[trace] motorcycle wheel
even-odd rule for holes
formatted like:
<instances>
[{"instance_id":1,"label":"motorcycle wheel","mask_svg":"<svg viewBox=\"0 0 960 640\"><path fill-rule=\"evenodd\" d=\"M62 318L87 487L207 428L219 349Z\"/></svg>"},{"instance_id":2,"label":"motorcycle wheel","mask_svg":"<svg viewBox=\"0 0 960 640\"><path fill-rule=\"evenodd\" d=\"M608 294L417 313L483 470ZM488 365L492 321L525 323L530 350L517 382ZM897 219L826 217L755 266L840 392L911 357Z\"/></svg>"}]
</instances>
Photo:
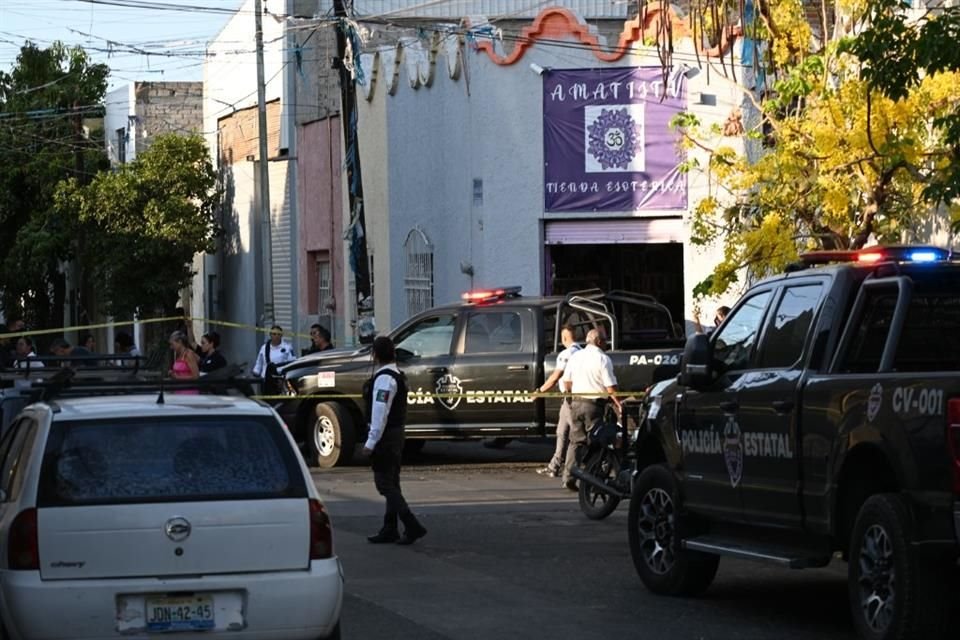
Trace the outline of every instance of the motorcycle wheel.
<instances>
[{"instance_id":1,"label":"motorcycle wheel","mask_svg":"<svg viewBox=\"0 0 960 640\"><path fill-rule=\"evenodd\" d=\"M620 503L620 498L602 492L587 482L579 481L579 502L582 512L591 520L602 520L614 512ZM618 457L608 450L604 449L586 459L584 463L584 471L601 481L612 482L616 481L620 471L620 462Z\"/></svg>"}]
</instances>

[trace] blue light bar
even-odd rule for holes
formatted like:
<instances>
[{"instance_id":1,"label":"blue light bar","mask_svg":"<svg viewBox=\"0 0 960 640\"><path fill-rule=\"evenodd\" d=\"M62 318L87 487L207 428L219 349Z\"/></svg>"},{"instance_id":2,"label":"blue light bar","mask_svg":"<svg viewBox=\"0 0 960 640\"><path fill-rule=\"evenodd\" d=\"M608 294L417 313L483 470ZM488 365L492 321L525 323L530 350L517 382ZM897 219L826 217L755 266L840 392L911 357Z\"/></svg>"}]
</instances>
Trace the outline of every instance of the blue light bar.
<instances>
[{"instance_id":1,"label":"blue light bar","mask_svg":"<svg viewBox=\"0 0 960 640\"><path fill-rule=\"evenodd\" d=\"M915 262L934 262L944 258L939 255L935 250L917 250L908 254L909 260Z\"/></svg>"},{"instance_id":2,"label":"blue light bar","mask_svg":"<svg viewBox=\"0 0 960 640\"><path fill-rule=\"evenodd\" d=\"M838 251L830 250L809 252L801 255L802 262L807 265L853 262L863 265L878 264L889 262L899 262L932 263L952 260L952 251L941 247L920 245L901 245L883 246L877 245L858 250L842 250Z\"/></svg>"}]
</instances>

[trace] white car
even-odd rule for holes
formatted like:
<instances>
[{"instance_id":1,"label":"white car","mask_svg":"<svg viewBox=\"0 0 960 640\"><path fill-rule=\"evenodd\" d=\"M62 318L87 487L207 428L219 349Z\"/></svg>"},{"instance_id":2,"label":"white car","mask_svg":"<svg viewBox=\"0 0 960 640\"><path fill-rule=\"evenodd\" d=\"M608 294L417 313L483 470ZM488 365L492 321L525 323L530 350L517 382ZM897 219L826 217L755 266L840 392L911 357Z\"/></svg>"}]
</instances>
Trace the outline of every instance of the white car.
<instances>
[{"instance_id":1,"label":"white car","mask_svg":"<svg viewBox=\"0 0 960 640\"><path fill-rule=\"evenodd\" d=\"M173 637L177 640L223 638L267 640L339 638L343 580L341 564L333 552L331 523L295 444L276 413L266 405L240 397L168 394L161 404L157 395L123 395L68 399L26 407L0 439L0 613L6 636L15 639L69 640Z\"/></svg>"}]
</instances>

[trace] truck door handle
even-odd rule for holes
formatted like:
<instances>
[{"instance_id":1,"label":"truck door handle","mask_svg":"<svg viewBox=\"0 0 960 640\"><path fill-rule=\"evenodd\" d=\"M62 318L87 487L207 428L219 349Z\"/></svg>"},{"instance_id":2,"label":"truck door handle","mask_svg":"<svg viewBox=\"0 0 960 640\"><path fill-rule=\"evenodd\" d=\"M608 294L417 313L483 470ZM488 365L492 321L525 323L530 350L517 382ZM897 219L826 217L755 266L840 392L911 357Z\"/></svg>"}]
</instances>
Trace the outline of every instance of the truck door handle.
<instances>
[{"instance_id":1,"label":"truck door handle","mask_svg":"<svg viewBox=\"0 0 960 640\"><path fill-rule=\"evenodd\" d=\"M523 370L524 371L529 369L529 365L523 364L525 365L510 365L506 368L510 371L519 371Z\"/></svg>"},{"instance_id":2,"label":"truck door handle","mask_svg":"<svg viewBox=\"0 0 960 640\"><path fill-rule=\"evenodd\" d=\"M431 368L427 369L428 373L437 374L444 374L448 372L447 368L445 367L437 367L435 368Z\"/></svg>"},{"instance_id":3,"label":"truck door handle","mask_svg":"<svg viewBox=\"0 0 960 640\"><path fill-rule=\"evenodd\" d=\"M737 411L739 407L738 402L734 400L729 401L721 401L718 405L721 410L727 413L732 413Z\"/></svg>"},{"instance_id":4,"label":"truck door handle","mask_svg":"<svg viewBox=\"0 0 960 640\"><path fill-rule=\"evenodd\" d=\"M795 404L791 401L780 401L773 401L772 406L777 413L781 414L785 414L791 412Z\"/></svg>"}]
</instances>

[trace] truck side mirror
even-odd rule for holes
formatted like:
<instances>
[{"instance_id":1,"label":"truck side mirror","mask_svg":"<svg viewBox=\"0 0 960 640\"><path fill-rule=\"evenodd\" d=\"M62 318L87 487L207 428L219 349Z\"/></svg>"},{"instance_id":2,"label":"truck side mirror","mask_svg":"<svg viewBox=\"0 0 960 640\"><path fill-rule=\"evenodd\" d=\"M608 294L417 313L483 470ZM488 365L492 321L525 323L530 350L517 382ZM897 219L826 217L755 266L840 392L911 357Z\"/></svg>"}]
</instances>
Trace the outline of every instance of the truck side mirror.
<instances>
[{"instance_id":1,"label":"truck side mirror","mask_svg":"<svg viewBox=\"0 0 960 640\"><path fill-rule=\"evenodd\" d=\"M711 363L712 357L709 337L704 334L694 334L687 341L681 362L680 384L694 388L707 385L712 380Z\"/></svg>"}]
</instances>

